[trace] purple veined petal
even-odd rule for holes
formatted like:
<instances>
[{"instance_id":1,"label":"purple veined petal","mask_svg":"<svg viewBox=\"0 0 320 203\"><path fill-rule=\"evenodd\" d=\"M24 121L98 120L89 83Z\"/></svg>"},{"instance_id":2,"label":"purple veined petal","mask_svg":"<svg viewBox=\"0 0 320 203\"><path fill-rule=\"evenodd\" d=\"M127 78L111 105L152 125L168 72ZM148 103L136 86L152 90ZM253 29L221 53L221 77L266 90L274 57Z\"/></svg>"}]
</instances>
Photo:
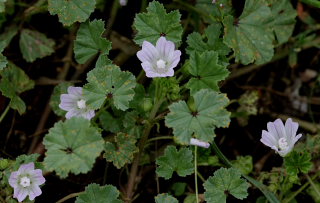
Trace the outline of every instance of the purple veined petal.
<instances>
[{"instance_id":1,"label":"purple veined petal","mask_svg":"<svg viewBox=\"0 0 320 203\"><path fill-rule=\"evenodd\" d=\"M168 60L169 55L173 52L174 52L175 47L174 43L168 40L168 42L165 37L160 37L157 42L156 44L156 48L158 51L161 57L162 57L166 60Z\"/></svg>"},{"instance_id":2,"label":"purple veined petal","mask_svg":"<svg viewBox=\"0 0 320 203\"><path fill-rule=\"evenodd\" d=\"M77 109L73 109L69 111L68 111L66 115L65 115L67 119L69 119L73 117L80 117L81 113L81 111L80 113Z\"/></svg>"},{"instance_id":3,"label":"purple veined petal","mask_svg":"<svg viewBox=\"0 0 320 203\"><path fill-rule=\"evenodd\" d=\"M33 185L29 187L28 188L29 199L32 200L36 199L34 198L41 195L42 193L42 192L39 186L34 184L35 185Z\"/></svg>"},{"instance_id":4,"label":"purple veined petal","mask_svg":"<svg viewBox=\"0 0 320 203\"><path fill-rule=\"evenodd\" d=\"M176 67L180 60L181 53L178 49L177 51L175 51L171 60L171 65L170 63L169 69L174 68Z\"/></svg>"},{"instance_id":5,"label":"purple veined petal","mask_svg":"<svg viewBox=\"0 0 320 203\"><path fill-rule=\"evenodd\" d=\"M95 114L94 110L91 110L82 114L84 118L89 119L87 120L91 120L95 115Z\"/></svg>"},{"instance_id":6,"label":"purple veined petal","mask_svg":"<svg viewBox=\"0 0 320 203\"><path fill-rule=\"evenodd\" d=\"M32 171L31 170L30 175L32 177L30 177L33 183L34 184L39 185L43 185L41 184L45 183L45 178L43 176L42 171L41 169L37 169Z\"/></svg>"},{"instance_id":7,"label":"purple veined petal","mask_svg":"<svg viewBox=\"0 0 320 203\"><path fill-rule=\"evenodd\" d=\"M281 119L277 119L274 121L274 125L277 132L279 136L279 138L287 138L285 128L283 123Z\"/></svg>"},{"instance_id":8,"label":"purple veined petal","mask_svg":"<svg viewBox=\"0 0 320 203\"><path fill-rule=\"evenodd\" d=\"M165 78L166 77L172 77L174 74L174 70L172 69L167 69L169 70L165 73L167 74L163 74Z\"/></svg>"},{"instance_id":9,"label":"purple veined petal","mask_svg":"<svg viewBox=\"0 0 320 203\"><path fill-rule=\"evenodd\" d=\"M147 62L143 62L142 65L141 63L142 67L146 73L146 76L150 78L157 77L159 77L160 74L155 71L152 67L152 64L146 61Z\"/></svg>"},{"instance_id":10,"label":"purple veined petal","mask_svg":"<svg viewBox=\"0 0 320 203\"><path fill-rule=\"evenodd\" d=\"M77 87L69 86L68 89L68 94L74 95L80 97L82 96L82 87Z\"/></svg>"},{"instance_id":11,"label":"purple veined petal","mask_svg":"<svg viewBox=\"0 0 320 203\"><path fill-rule=\"evenodd\" d=\"M68 111L76 107L77 104L74 102L64 102L59 104L59 108L63 110Z\"/></svg>"},{"instance_id":12,"label":"purple veined petal","mask_svg":"<svg viewBox=\"0 0 320 203\"><path fill-rule=\"evenodd\" d=\"M280 136L279 136L275 126L274 123L275 122L268 122L267 125L267 129L269 133L273 134L277 141L278 140L280 139Z\"/></svg>"},{"instance_id":13,"label":"purple veined petal","mask_svg":"<svg viewBox=\"0 0 320 203\"><path fill-rule=\"evenodd\" d=\"M193 138L190 139L190 144L193 145L205 148L209 148L210 144L208 142L204 142L200 140Z\"/></svg>"},{"instance_id":14,"label":"purple veined petal","mask_svg":"<svg viewBox=\"0 0 320 203\"><path fill-rule=\"evenodd\" d=\"M273 134L264 130L262 132L262 139L261 137L260 141L267 146L272 147L272 146L276 146L278 145L278 141L277 141L276 137L273 136Z\"/></svg>"},{"instance_id":15,"label":"purple veined petal","mask_svg":"<svg viewBox=\"0 0 320 203\"><path fill-rule=\"evenodd\" d=\"M28 190L22 187L16 187L18 188L14 188L14 193L13 197L18 199L19 202L21 202L26 198L28 194Z\"/></svg>"},{"instance_id":16,"label":"purple veined petal","mask_svg":"<svg viewBox=\"0 0 320 203\"><path fill-rule=\"evenodd\" d=\"M289 118L286 120L285 127L287 137L287 141L289 144L290 146L290 143L294 142L294 139L296 135L298 127L299 127L299 124L295 122L293 122L291 118Z\"/></svg>"},{"instance_id":17,"label":"purple veined petal","mask_svg":"<svg viewBox=\"0 0 320 203\"><path fill-rule=\"evenodd\" d=\"M77 102L75 101L79 100L80 97L74 95L66 94L61 94L60 97L60 101L61 103L72 102Z\"/></svg>"},{"instance_id":18,"label":"purple veined petal","mask_svg":"<svg viewBox=\"0 0 320 203\"><path fill-rule=\"evenodd\" d=\"M292 146L293 145L302 137L302 134L299 134L293 138Z\"/></svg>"},{"instance_id":19,"label":"purple veined petal","mask_svg":"<svg viewBox=\"0 0 320 203\"><path fill-rule=\"evenodd\" d=\"M12 172L9 178L9 185L14 188L18 187L18 177L20 173L17 171L13 172Z\"/></svg>"},{"instance_id":20,"label":"purple veined petal","mask_svg":"<svg viewBox=\"0 0 320 203\"><path fill-rule=\"evenodd\" d=\"M21 174L23 174L32 170L34 170L34 164L35 163L31 162L27 164L23 164L19 167L18 172Z\"/></svg>"},{"instance_id":21,"label":"purple veined petal","mask_svg":"<svg viewBox=\"0 0 320 203\"><path fill-rule=\"evenodd\" d=\"M157 50L150 42L146 41L144 41L142 45L142 50L137 52L137 56L141 62L143 62L147 61L152 62L156 60L159 58L159 54Z\"/></svg>"}]
</instances>

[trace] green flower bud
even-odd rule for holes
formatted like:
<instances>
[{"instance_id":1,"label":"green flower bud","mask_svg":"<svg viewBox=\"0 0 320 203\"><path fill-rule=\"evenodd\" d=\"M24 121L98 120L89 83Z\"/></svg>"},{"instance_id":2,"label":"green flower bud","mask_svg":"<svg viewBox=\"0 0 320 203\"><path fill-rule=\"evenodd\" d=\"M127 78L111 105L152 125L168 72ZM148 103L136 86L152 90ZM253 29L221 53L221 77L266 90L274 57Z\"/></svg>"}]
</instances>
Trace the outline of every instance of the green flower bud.
<instances>
[{"instance_id":1,"label":"green flower bud","mask_svg":"<svg viewBox=\"0 0 320 203\"><path fill-rule=\"evenodd\" d=\"M147 112L151 110L153 106L152 99L150 98L144 98L141 104L141 109L145 112Z\"/></svg>"}]
</instances>

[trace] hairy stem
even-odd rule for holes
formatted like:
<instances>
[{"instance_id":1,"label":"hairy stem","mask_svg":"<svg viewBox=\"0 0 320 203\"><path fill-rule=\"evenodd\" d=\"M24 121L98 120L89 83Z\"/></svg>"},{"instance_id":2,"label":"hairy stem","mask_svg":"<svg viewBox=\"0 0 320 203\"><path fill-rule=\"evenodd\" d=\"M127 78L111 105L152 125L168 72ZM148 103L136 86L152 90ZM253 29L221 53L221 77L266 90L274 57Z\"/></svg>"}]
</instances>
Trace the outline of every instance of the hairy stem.
<instances>
[{"instance_id":1,"label":"hairy stem","mask_svg":"<svg viewBox=\"0 0 320 203\"><path fill-rule=\"evenodd\" d=\"M8 112L10 108L10 107L9 103L6 108L2 114L1 115L0 120L0 124Z\"/></svg>"},{"instance_id":2,"label":"hairy stem","mask_svg":"<svg viewBox=\"0 0 320 203\"><path fill-rule=\"evenodd\" d=\"M198 187L197 176L198 175L197 168L197 146L195 146L194 155L194 167L195 175L194 173L195 182L195 186L196 198L196 202L198 203L199 201Z\"/></svg>"}]
</instances>

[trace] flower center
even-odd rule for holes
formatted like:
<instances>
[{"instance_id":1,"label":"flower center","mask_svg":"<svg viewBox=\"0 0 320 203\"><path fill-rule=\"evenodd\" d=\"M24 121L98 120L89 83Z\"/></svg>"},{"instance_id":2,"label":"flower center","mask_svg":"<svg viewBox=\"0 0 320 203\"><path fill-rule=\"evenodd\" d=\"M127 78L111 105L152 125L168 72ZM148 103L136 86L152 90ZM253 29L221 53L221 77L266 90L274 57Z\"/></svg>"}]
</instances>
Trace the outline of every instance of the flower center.
<instances>
[{"instance_id":1,"label":"flower center","mask_svg":"<svg viewBox=\"0 0 320 203\"><path fill-rule=\"evenodd\" d=\"M164 69L166 66L166 62L164 60L160 59L157 61L157 67L160 69Z\"/></svg>"},{"instance_id":2,"label":"flower center","mask_svg":"<svg viewBox=\"0 0 320 203\"><path fill-rule=\"evenodd\" d=\"M27 177L25 176L20 179L20 184L22 187L26 187L30 186L30 179Z\"/></svg>"},{"instance_id":3,"label":"flower center","mask_svg":"<svg viewBox=\"0 0 320 203\"><path fill-rule=\"evenodd\" d=\"M77 105L79 109L82 109L86 108L86 101L82 99L78 101L77 100Z\"/></svg>"},{"instance_id":4,"label":"flower center","mask_svg":"<svg viewBox=\"0 0 320 203\"><path fill-rule=\"evenodd\" d=\"M286 138L280 138L278 142L280 150L284 150L288 149L288 144Z\"/></svg>"}]
</instances>

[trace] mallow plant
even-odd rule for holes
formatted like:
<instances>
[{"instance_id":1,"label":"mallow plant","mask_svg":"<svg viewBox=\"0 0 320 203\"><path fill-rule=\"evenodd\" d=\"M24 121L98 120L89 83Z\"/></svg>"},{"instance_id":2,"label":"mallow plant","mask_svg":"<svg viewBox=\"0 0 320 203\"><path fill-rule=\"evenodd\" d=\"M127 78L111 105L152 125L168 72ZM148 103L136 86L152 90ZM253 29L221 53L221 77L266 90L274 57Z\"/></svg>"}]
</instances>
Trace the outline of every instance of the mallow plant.
<instances>
[{"instance_id":1,"label":"mallow plant","mask_svg":"<svg viewBox=\"0 0 320 203\"><path fill-rule=\"evenodd\" d=\"M73 201L77 203L104 202L155 202L159 203L194 202L222 203L232 199L236 201L244 200L250 202L294 202L302 192L307 191L311 200L319 201L320 194L319 173L316 169L320 140L315 136L307 135L306 121L301 122L305 128L299 128L299 120L293 119L294 115L278 116L270 112L269 122L265 119L249 119L258 116L257 105L258 96L253 92L240 99L229 99L232 90L223 88L226 82L290 54L292 64L298 50L316 46L317 38L311 34L319 28L319 24L309 20L305 22L311 29L293 35L297 16L296 6L301 15L301 6L319 7L315 0L303 1L297 5L288 0L247 0L239 2L228 0L204 0L188 1L174 0L165 4L161 1L57 0L38 0L31 4L16 0L0 1L1 22L0 89L7 105L0 118L1 124L9 121L10 114L28 120L26 116L32 109L24 93L43 84L55 86L39 123L46 123L52 108L55 115L48 124L48 129L41 124L37 131L29 137L29 151L24 147L13 153L6 151L8 143L13 142L11 135L15 126L8 128L8 137L1 136L0 181L0 202L58 202ZM250 154L231 154L227 144L221 144L231 134L227 129L242 118L257 124L255 134L247 148L256 149ZM34 82L36 75L29 75L30 64L45 66L55 61L53 56L61 56L61 46L68 50L60 64L56 79L41 77ZM31 25L33 19L45 14L66 33L70 33L69 38L62 36L47 35ZM127 25L120 22L125 19L118 12L134 10L138 5L139 9L127 29L133 33L122 36L114 31L114 27ZM52 192L56 182L65 180L80 184L75 188L68 188L64 194ZM264 160L272 159L267 167L253 170L253 158L256 151L260 154L267 154ZM8 52L12 46L19 46L22 58L16 61ZM242 3L243 10L237 8ZM235 104L240 106L237 111Z\"/></svg>"}]
</instances>

